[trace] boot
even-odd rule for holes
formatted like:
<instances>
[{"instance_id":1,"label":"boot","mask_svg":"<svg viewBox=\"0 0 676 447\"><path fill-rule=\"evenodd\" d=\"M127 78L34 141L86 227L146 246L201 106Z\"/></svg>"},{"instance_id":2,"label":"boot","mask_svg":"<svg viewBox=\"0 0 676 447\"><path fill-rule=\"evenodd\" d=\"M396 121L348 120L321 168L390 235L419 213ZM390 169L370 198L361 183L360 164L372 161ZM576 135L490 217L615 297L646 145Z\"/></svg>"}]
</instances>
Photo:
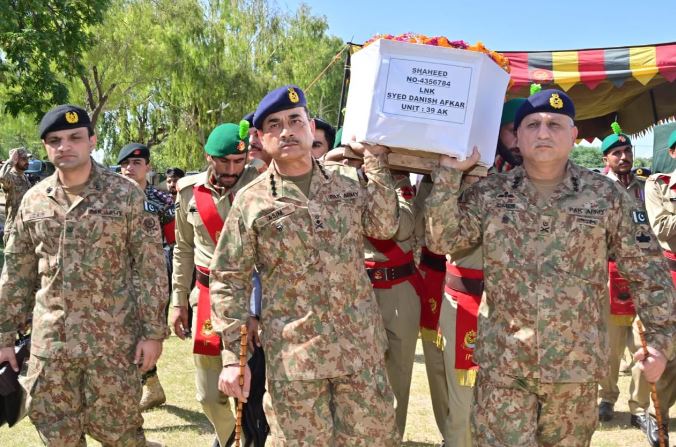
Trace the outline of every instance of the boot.
<instances>
[{"instance_id":1,"label":"boot","mask_svg":"<svg viewBox=\"0 0 676 447\"><path fill-rule=\"evenodd\" d=\"M613 419L614 415L614 404L610 402L602 401L599 405L599 421L603 422L607 422Z\"/></svg>"},{"instance_id":2,"label":"boot","mask_svg":"<svg viewBox=\"0 0 676 447\"><path fill-rule=\"evenodd\" d=\"M157 375L155 374L146 379L145 383L143 385L143 391L140 406L141 411L145 411L159 406L166 402L166 397L164 391Z\"/></svg>"}]
</instances>

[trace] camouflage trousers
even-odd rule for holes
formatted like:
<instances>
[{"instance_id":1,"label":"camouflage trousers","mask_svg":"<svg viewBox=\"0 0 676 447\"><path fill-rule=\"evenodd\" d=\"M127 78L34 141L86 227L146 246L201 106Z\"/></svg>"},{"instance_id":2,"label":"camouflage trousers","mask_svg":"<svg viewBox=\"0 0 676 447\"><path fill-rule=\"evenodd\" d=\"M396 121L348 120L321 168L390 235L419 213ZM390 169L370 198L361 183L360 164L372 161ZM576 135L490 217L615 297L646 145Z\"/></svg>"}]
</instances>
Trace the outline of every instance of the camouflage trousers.
<instances>
[{"instance_id":1,"label":"camouflage trousers","mask_svg":"<svg viewBox=\"0 0 676 447\"><path fill-rule=\"evenodd\" d=\"M101 442L104 447L145 447L145 439L142 429L143 420L139 407L141 392L140 374L136 365L107 358L58 359L48 359L31 356L26 378L22 380L22 386L26 389L28 415L46 446L54 447L86 446L85 433Z\"/></svg>"},{"instance_id":2,"label":"camouflage trousers","mask_svg":"<svg viewBox=\"0 0 676 447\"><path fill-rule=\"evenodd\" d=\"M537 379L531 379L510 377L480 370L477 379L472 407L472 432L474 445L484 447L576 447L589 446L598 421L597 401L598 387L597 382L583 383L542 383Z\"/></svg>"},{"instance_id":3,"label":"camouflage trousers","mask_svg":"<svg viewBox=\"0 0 676 447\"><path fill-rule=\"evenodd\" d=\"M283 446L304 447L373 446L392 447L400 445L400 437L395 421L394 397L388 382L384 367L380 365L351 375L327 379L292 381L268 380L265 406L272 408L273 412L265 411L271 430L266 446L279 447Z\"/></svg>"}]
</instances>

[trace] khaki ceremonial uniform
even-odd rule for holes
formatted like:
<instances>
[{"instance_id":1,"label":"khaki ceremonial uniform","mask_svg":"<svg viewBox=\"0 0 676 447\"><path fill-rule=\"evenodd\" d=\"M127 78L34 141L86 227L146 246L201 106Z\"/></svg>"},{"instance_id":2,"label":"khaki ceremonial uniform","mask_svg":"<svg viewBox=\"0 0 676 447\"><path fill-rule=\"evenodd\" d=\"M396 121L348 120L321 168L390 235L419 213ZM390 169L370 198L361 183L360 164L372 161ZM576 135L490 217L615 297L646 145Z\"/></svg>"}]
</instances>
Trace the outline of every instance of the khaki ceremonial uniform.
<instances>
[{"instance_id":1,"label":"khaki ceremonial uniform","mask_svg":"<svg viewBox=\"0 0 676 447\"><path fill-rule=\"evenodd\" d=\"M385 356L387 373L396 401L396 418L397 426L402 437L405 431L412 373L419 330L420 308L420 300L411 282L408 280L391 286L391 288L374 288L376 299L381 312L388 340L387 350ZM412 252L415 241L415 217L412 196L408 196L407 190L412 191L410 179L406 176L397 180L395 184L399 203L399 226L395 235L392 239L404 253ZM373 247L369 241L365 239L365 260L377 263L387 261L388 257Z\"/></svg>"},{"instance_id":2,"label":"khaki ceremonial uniform","mask_svg":"<svg viewBox=\"0 0 676 447\"><path fill-rule=\"evenodd\" d=\"M662 249L672 252L676 252L676 172L665 176L660 174L656 174L649 177L646 183L645 192L646 201L645 206L651 226ZM668 363L664 373L656 385L657 391L661 406L662 420L666 422L669 418L669 410L676 401L676 358L672 357ZM672 313L672 326L676 324L674 316ZM651 405L650 411L653 415L655 411Z\"/></svg>"},{"instance_id":3,"label":"khaki ceremonial uniform","mask_svg":"<svg viewBox=\"0 0 676 447\"><path fill-rule=\"evenodd\" d=\"M7 245L7 240L17 214L18 209L22 199L26 192L30 189L31 185L27 177L24 173L19 173L13 165L7 160L4 165L0 168L0 186L2 186L5 198L5 225L3 241L4 245Z\"/></svg>"},{"instance_id":4,"label":"khaki ceremonial uniform","mask_svg":"<svg viewBox=\"0 0 676 447\"><path fill-rule=\"evenodd\" d=\"M439 348L435 343L422 339L426 369L435 419L446 446L463 447L471 447L470 408L473 393L472 386L461 385L457 379L455 364L456 349L455 351L456 330L457 302L448 292L444 290L439 319L439 327L441 331L443 349ZM479 270L483 268L481 249L477 248L455 255L449 262L460 267ZM424 224L423 211L424 201L429 195L432 184L427 182L421 182L416 200L416 205L421 215L417 220L417 226L422 227L422 236L424 239Z\"/></svg>"},{"instance_id":5,"label":"khaki ceremonial uniform","mask_svg":"<svg viewBox=\"0 0 676 447\"><path fill-rule=\"evenodd\" d=\"M482 446L515 445L533 447L540 445L574 446L588 445L596 425L597 382L606 375L608 359L607 318L609 303L607 291L608 259L614 258L621 274L627 279L639 314L646 327L648 343L668 355L672 353L673 313L673 290L649 226L631 221L627 195L619 193L611 181L569 162L562 182L540 206L537 191L521 166L507 173L491 176L466 190L461 203L457 202L462 172L441 166L435 173L435 185L426 203L426 233L428 246L432 251L453 253L482 245L486 293L479 309L478 336L474 360L480 367L472 410L474 444Z\"/></svg>"},{"instance_id":6,"label":"khaki ceremonial uniform","mask_svg":"<svg viewBox=\"0 0 676 447\"><path fill-rule=\"evenodd\" d=\"M75 200L66 196L56 173L31 189L24 197L5 251L6 260L0 281L0 346L13 346L17 327L32 312L32 337L31 356L24 386L29 396L28 414L44 442L49 445L82 445L85 432L106 445L127 446L145 446L139 402L141 390L140 375L133 361L137 343L142 339L163 340L168 333L164 312L167 289L167 280L161 244L161 232L156 217L144 211L144 193L128 180L97 165L92 161L92 172L84 188ZM135 281L145 287L138 289L132 286Z\"/></svg>"},{"instance_id":7,"label":"khaki ceremonial uniform","mask_svg":"<svg viewBox=\"0 0 676 447\"><path fill-rule=\"evenodd\" d=\"M599 381L599 396L602 401L616 403L620 392L618 385L620 363L624 355L625 349L629 349L632 354L639 348L640 344L635 344L632 325L617 324L611 317L608 324L608 337L610 349L609 358L609 374ZM632 380L630 386L630 398L629 403L630 413L634 415L644 413L647 406L645 402L649 400L649 387L639 368L635 366L632 375ZM635 211L644 213L644 197L645 181L633 175L629 185L625 187L611 170L607 175L617 186L628 194L631 200L627 201L627 212L631 213Z\"/></svg>"},{"instance_id":8,"label":"khaki ceremonial uniform","mask_svg":"<svg viewBox=\"0 0 676 447\"><path fill-rule=\"evenodd\" d=\"M197 335L197 306L199 291L197 287L191 289L195 265L208 268L212 259L215 245L199 214L194 196L194 187L203 185L210 191L221 219L226 219L231 207L231 199L241 188L259 175L255 165L248 165L235 185L223 195L208 181L212 173L211 167L205 172L179 179L176 206L176 243L173 256L172 295L171 302L172 306L193 306L192 332ZM232 433L235 425L235 419L228 398L218 390L218 378L223 366L220 356L213 356L194 354L193 358L196 369L195 379L197 392L196 398L200 403L205 414L213 425L220 444L224 446Z\"/></svg>"},{"instance_id":9,"label":"khaki ceremonial uniform","mask_svg":"<svg viewBox=\"0 0 676 447\"><path fill-rule=\"evenodd\" d=\"M395 234L398 224L397 196L383 158L366 156L364 166L369 183L359 179L356 169L337 164L314 162L308 198L293 183L279 176L274 160L266 172L240 191L228 216L211 265L212 316L215 329L222 332L224 365L238 363L239 327L247 319L251 289L251 273L255 264L260 274L264 297L261 316L262 340L265 353L269 397L276 419L270 421L271 433L268 442L274 446L295 446L306 445L393 446L399 443L392 392L385 375L384 358L387 340L382 320L364 264L364 235L380 239L389 239Z\"/></svg>"}]
</instances>

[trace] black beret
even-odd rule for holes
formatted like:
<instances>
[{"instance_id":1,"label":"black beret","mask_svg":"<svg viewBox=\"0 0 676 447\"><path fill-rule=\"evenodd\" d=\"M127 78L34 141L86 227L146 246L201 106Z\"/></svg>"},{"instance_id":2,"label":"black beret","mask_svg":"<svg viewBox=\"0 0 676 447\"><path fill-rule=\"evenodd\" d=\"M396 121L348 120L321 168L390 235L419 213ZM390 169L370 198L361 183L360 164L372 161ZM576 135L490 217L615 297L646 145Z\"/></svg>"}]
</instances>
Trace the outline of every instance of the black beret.
<instances>
[{"instance_id":1,"label":"black beret","mask_svg":"<svg viewBox=\"0 0 676 447\"><path fill-rule=\"evenodd\" d=\"M555 89L546 89L538 92L527 98L525 102L517 109L514 120L514 128L517 129L524 118L528 115L535 113L544 112L561 114L566 115L573 119L575 118L575 108L573 103L569 96L562 91Z\"/></svg>"},{"instance_id":2,"label":"black beret","mask_svg":"<svg viewBox=\"0 0 676 447\"><path fill-rule=\"evenodd\" d=\"M138 143L129 143L122 148L118 156L117 163L119 164L128 158L143 158L147 161L151 160L150 159L150 153L148 147L142 144Z\"/></svg>"},{"instance_id":3,"label":"black beret","mask_svg":"<svg viewBox=\"0 0 676 447\"><path fill-rule=\"evenodd\" d=\"M273 113L298 107L306 107L306 99L303 91L298 87L294 85L287 85L278 88L268 93L260 102L254 114L253 127L258 129L262 129L262 125L265 118L269 115Z\"/></svg>"},{"instance_id":4,"label":"black beret","mask_svg":"<svg viewBox=\"0 0 676 447\"><path fill-rule=\"evenodd\" d=\"M324 131L329 148L333 148L336 134L335 128L329 124L329 123L318 117L315 117L314 120L316 128Z\"/></svg>"},{"instance_id":5,"label":"black beret","mask_svg":"<svg viewBox=\"0 0 676 447\"><path fill-rule=\"evenodd\" d=\"M86 127L91 130L91 122L89 116L85 110L77 106L69 104L63 104L55 107L46 113L41 120L39 127L39 134L41 139L44 139L45 135L50 132L75 128Z\"/></svg>"}]
</instances>

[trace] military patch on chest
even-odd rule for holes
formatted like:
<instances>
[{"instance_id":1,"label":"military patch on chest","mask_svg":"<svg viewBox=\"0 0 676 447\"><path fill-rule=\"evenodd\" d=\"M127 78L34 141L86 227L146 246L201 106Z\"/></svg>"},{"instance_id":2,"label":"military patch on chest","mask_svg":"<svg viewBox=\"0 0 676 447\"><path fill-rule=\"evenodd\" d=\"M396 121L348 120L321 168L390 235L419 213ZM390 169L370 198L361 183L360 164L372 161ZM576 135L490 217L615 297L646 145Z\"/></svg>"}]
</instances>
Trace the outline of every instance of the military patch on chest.
<instances>
[{"instance_id":1,"label":"military patch on chest","mask_svg":"<svg viewBox=\"0 0 676 447\"><path fill-rule=\"evenodd\" d=\"M349 200L354 200L358 198L360 194L356 191L345 191L341 192L329 194L328 195L328 201Z\"/></svg>"},{"instance_id":2,"label":"military patch on chest","mask_svg":"<svg viewBox=\"0 0 676 447\"><path fill-rule=\"evenodd\" d=\"M578 225L588 226L589 227L594 227L598 225L599 223L599 219L586 217L582 216L576 216L575 221Z\"/></svg>"},{"instance_id":3,"label":"military patch on chest","mask_svg":"<svg viewBox=\"0 0 676 447\"><path fill-rule=\"evenodd\" d=\"M291 204L288 204L271 212L263 216L256 219L254 223L255 227L260 227L268 224L283 217L293 213L295 209L295 206Z\"/></svg>"},{"instance_id":4,"label":"military patch on chest","mask_svg":"<svg viewBox=\"0 0 676 447\"><path fill-rule=\"evenodd\" d=\"M651 233L641 230L636 233L635 238L638 244L639 248L644 249L644 250L650 248L652 239L652 238L650 234Z\"/></svg>"},{"instance_id":5,"label":"military patch on chest","mask_svg":"<svg viewBox=\"0 0 676 447\"><path fill-rule=\"evenodd\" d=\"M43 219L50 218L54 216L54 211L50 210L46 210L44 211L27 211L23 213L23 220L26 221L38 220Z\"/></svg>"},{"instance_id":6,"label":"military patch on chest","mask_svg":"<svg viewBox=\"0 0 676 447\"><path fill-rule=\"evenodd\" d=\"M87 215L95 216L110 217L121 217L123 212L117 209L95 209L91 208L87 210Z\"/></svg>"},{"instance_id":7,"label":"military patch on chest","mask_svg":"<svg viewBox=\"0 0 676 447\"><path fill-rule=\"evenodd\" d=\"M636 210L632 211L632 218L635 224L646 224L648 223L648 219L647 214L645 211L641 210Z\"/></svg>"},{"instance_id":8,"label":"military patch on chest","mask_svg":"<svg viewBox=\"0 0 676 447\"><path fill-rule=\"evenodd\" d=\"M605 216L607 209L603 208L599 208L597 205L593 207L568 207L568 213L574 215L578 216L597 217L601 217Z\"/></svg>"},{"instance_id":9,"label":"military patch on chest","mask_svg":"<svg viewBox=\"0 0 676 447\"><path fill-rule=\"evenodd\" d=\"M160 234L160 230L159 223L157 218L152 216L147 216L142 219L142 229L145 235L151 237L158 237Z\"/></svg>"}]
</instances>

